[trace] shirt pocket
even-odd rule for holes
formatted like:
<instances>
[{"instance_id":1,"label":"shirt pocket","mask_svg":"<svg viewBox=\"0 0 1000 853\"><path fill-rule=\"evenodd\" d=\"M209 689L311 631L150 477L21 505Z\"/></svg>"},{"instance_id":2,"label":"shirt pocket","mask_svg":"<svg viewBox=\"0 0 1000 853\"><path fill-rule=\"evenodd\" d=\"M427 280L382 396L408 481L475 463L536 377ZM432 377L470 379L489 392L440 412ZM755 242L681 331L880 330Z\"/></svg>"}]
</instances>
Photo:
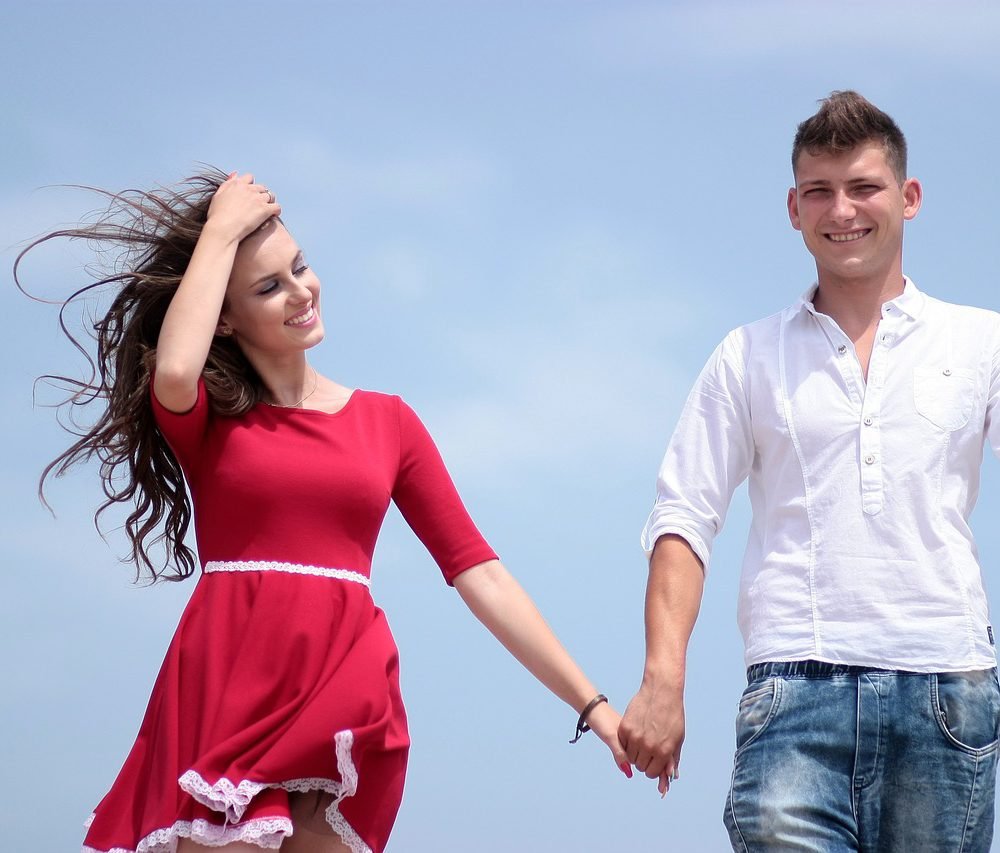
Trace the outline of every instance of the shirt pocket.
<instances>
[{"instance_id":1,"label":"shirt pocket","mask_svg":"<svg viewBox=\"0 0 1000 853\"><path fill-rule=\"evenodd\" d=\"M966 368L928 367L917 367L914 371L914 401L917 412L941 430L948 431L959 429L968 423L974 406L974 370Z\"/></svg>"}]
</instances>

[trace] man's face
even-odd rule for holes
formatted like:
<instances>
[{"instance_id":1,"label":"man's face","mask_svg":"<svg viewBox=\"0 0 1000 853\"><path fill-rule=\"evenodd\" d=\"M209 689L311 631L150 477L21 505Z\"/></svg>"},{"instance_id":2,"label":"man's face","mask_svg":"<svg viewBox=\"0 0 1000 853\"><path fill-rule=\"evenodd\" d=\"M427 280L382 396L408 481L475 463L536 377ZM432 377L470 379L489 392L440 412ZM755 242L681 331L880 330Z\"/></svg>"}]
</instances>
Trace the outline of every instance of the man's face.
<instances>
[{"instance_id":1,"label":"man's face","mask_svg":"<svg viewBox=\"0 0 1000 853\"><path fill-rule=\"evenodd\" d=\"M807 248L815 259L820 283L826 280L866 280L898 275L901 279L903 222L916 216L923 196L919 182L909 177L901 186L886 160L884 149L879 143L868 143L839 155L801 153L796 168L796 186L789 190L787 204L792 227L801 232Z\"/></svg>"}]
</instances>

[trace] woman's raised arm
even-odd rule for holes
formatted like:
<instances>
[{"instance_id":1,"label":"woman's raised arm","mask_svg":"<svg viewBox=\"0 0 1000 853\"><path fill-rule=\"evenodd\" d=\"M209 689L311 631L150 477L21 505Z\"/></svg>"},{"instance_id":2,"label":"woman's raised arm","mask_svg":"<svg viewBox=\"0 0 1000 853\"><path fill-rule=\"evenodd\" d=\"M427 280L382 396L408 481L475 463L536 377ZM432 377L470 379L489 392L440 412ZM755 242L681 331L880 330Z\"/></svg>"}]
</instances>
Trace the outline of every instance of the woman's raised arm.
<instances>
[{"instance_id":1,"label":"woman's raised arm","mask_svg":"<svg viewBox=\"0 0 1000 853\"><path fill-rule=\"evenodd\" d=\"M192 408L197 398L197 385L216 331L237 248L240 242L269 219L280 214L280 207L264 187L254 184L252 175L232 173L216 192L209 207L207 219L185 272L167 311L158 337L154 392L160 403L171 411L182 412Z\"/></svg>"}]
</instances>

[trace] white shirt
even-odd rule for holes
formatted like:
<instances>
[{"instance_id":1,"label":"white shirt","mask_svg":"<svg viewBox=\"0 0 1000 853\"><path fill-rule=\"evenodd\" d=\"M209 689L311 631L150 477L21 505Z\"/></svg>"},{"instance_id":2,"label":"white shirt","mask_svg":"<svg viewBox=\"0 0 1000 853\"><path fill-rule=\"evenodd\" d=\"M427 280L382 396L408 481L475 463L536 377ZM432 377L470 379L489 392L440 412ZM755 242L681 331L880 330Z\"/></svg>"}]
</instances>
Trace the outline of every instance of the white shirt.
<instances>
[{"instance_id":1,"label":"white shirt","mask_svg":"<svg viewBox=\"0 0 1000 853\"><path fill-rule=\"evenodd\" d=\"M734 490L749 476L752 523L742 569L738 610L747 664L804 659L926 672L988 668L997 664L975 543L968 522L977 497L985 441L1000 456L1000 314L946 303L923 294L907 279L902 296L883 304L866 382L852 343L831 317L817 312L811 302L814 288L784 312L732 331L712 355L687 399L659 472L657 500L641 537L648 553L660 535L674 533L686 539L707 569L714 538L722 526Z\"/></svg>"}]
</instances>

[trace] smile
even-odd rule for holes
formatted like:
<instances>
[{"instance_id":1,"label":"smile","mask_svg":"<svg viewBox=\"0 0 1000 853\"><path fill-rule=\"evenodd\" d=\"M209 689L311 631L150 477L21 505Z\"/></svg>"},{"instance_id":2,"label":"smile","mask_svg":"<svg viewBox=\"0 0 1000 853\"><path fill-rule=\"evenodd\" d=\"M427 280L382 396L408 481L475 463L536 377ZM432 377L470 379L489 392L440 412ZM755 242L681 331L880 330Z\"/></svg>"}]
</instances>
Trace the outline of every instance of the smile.
<instances>
[{"instance_id":1,"label":"smile","mask_svg":"<svg viewBox=\"0 0 1000 853\"><path fill-rule=\"evenodd\" d=\"M862 230L853 231L846 233L829 233L825 235L828 240L839 243L853 242L869 234L871 229L860 229Z\"/></svg>"},{"instance_id":2,"label":"smile","mask_svg":"<svg viewBox=\"0 0 1000 853\"><path fill-rule=\"evenodd\" d=\"M285 321L284 325L291 326L303 326L308 325L316 319L316 313L313 305L311 303L305 310Z\"/></svg>"}]
</instances>

